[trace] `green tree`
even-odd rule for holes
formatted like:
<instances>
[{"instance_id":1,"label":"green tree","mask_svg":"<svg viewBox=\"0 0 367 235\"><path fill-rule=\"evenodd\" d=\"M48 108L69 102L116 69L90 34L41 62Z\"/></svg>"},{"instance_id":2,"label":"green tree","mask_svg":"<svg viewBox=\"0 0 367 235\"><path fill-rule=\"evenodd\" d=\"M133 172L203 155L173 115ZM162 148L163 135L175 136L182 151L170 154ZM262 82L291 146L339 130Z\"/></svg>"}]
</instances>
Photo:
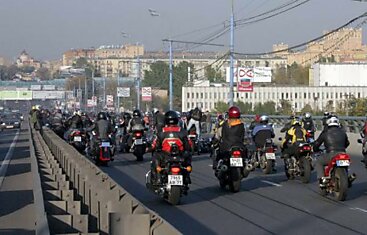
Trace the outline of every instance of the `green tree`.
<instances>
[{"instance_id":1,"label":"green tree","mask_svg":"<svg viewBox=\"0 0 367 235\"><path fill-rule=\"evenodd\" d=\"M313 113L313 110L310 104L307 104L302 108L301 113L307 113L305 112Z\"/></svg>"},{"instance_id":2,"label":"green tree","mask_svg":"<svg viewBox=\"0 0 367 235\"><path fill-rule=\"evenodd\" d=\"M235 105L239 107L241 111L241 113L246 114L252 114L253 112L252 108L252 104L250 103L245 102L247 103L245 103L241 101L237 101L239 102L235 102Z\"/></svg>"},{"instance_id":3,"label":"green tree","mask_svg":"<svg viewBox=\"0 0 367 235\"><path fill-rule=\"evenodd\" d=\"M350 104L351 109L349 115L358 116L365 116L367 112L367 99L365 98L361 98L359 99L354 99L354 101L353 102L351 99Z\"/></svg>"},{"instance_id":4,"label":"green tree","mask_svg":"<svg viewBox=\"0 0 367 235\"><path fill-rule=\"evenodd\" d=\"M73 66L77 68L84 68L89 66L88 60L84 57L79 57L81 58L75 59L77 60L73 62Z\"/></svg>"},{"instance_id":5,"label":"green tree","mask_svg":"<svg viewBox=\"0 0 367 235\"><path fill-rule=\"evenodd\" d=\"M288 84L297 85L308 85L309 81L309 66L305 66L299 65L296 63L291 64L293 65L289 65L285 68L284 66L277 66L275 70L276 71L273 71L274 75L273 76L274 83L279 84L285 84L290 85Z\"/></svg>"},{"instance_id":6,"label":"green tree","mask_svg":"<svg viewBox=\"0 0 367 235\"><path fill-rule=\"evenodd\" d=\"M215 70L212 66L208 66L206 67L205 68L205 77L211 82L215 82L219 83L221 82L225 82L225 80L221 72L216 69Z\"/></svg>"},{"instance_id":7,"label":"green tree","mask_svg":"<svg viewBox=\"0 0 367 235\"><path fill-rule=\"evenodd\" d=\"M47 80L51 79L51 75L49 70L47 68L41 67L43 68L39 68L36 72L36 76L41 80Z\"/></svg>"},{"instance_id":8,"label":"green tree","mask_svg":"<svg viewBox=\"0 0 367 235\"><path fill-rule=\"evenodd\" d=\"M227 111L229 107L230 106L226 103L221 101L219 101L215 103L215 109L217 112L221 112L222 113Z\"/></svg>"},{"instance_id":9,"label":"green tree","mask_svg":"<svg viewBox=\"0 0 367 235\"><path fill-rule=\"evenodd\" d=\"M292 106L290 102L291 101L285 100L280 100L280 109L278 110L279 114L286 115L291 115L293 113Z\"/></svg>"},{"instance_id":10,"label":"green tree","mask_svg":"<svg viewBox=\"0 0 367 235\"><path fill-rule=\"evenodd\" d=\"M276 114L275 105L276 104L272 101L268 101L263 104L259 103L255 105L254 109L254 113L257 114L264 114L271 115Z\"/></svg>"}]
</instances>

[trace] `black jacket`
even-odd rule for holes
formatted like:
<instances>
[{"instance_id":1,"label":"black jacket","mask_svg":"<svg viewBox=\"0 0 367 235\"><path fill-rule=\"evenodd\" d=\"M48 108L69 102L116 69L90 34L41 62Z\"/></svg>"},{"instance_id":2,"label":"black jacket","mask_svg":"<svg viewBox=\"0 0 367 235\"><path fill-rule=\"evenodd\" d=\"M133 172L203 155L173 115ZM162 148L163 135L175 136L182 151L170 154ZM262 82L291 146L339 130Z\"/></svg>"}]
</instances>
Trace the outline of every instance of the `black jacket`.
<instances>
[{"instance_id":1,"label":"black jacket","mask_svg":"<svg viewBox=\"0 0 367 235\"><path fill-rule=\"evenodd\" d=\"M87 129L89 131L95 131L97 135L98 138L103 139L107 139L110 137L108 136L111 132L112 134L112 127L110 121L101 119L95 122L92 126Z\"/></svg>"},{"instance_id":2,"label":"black jacket","mask_svg":"<svg viewBox=\"0 0 367 235\"><path fill-rule=\"evenodd\" d=\"M201 113L200 109L196 108L192 111L191 115L191 119L192 118L197 121L201 121L202 117L202 111Z\"/></svg>"},{"instance_id":3,"label":"black jacket","mask_svg":"<svg viewBox=\"0 0 367 235\"><path fill-rule=\"evenodd\" d=\"M159 112L154 115L154 117L153 124L156 128L159 133L165 125L165 116L161 113Z\"/></svg>"},{"instance_id":4,"label":"black jacket","mask_svg":"<svg viewBox=\"0 0 367 235\"><path fill-rule=\"evenodd\" d=\"M223 152L229 151L232 147L236 146L244 148L244 143L245 129L243 123L239 121L235 124L229 124L226 120L222 128L222 139L220 145L220 151Z\"/></svg>"},{"instance_id":5,"label":"black jacket","mask_svg":"<svg viewBox=\"0 0 367 235\"><path fill-rule=\"evenodd\" d=\"M350 143L349 142L348 138L345 131L343 129L336 126L331 126L333 127L328 127L327 130L323 131L315 142L314 145L314 149L315 151L319 151L319 147L323 144L324 144L327 153L332 152L345 152Z\"/></svg>"},{"instance_id":6,"label":"black jacket","mask_svg":"<svg viewBox=\"0 0 367 235\"><path fill-rule=\"evenodd\" d=\"M303 126L306 131L308 131L315 132L316 130L314 123L312 119L304 119L303 122Z\"/></svg>"},{"instance_id":7,"label":"black jacket","mask_svg":"<svg viewBox=\"0 0 367 235\"><path fill-rule=\"evenodd\" d=\"M133 117L130 121L128 125L129 132L131 132L133 127L136 125L140 125L139 124L144 126L144 122L142 118L138 117Z\"/></svg>"},{"instance_id":8,"label":"black jacket","mask_svg":"<svg viewBox=\"0 0 367 235\"><path fill-rule=\"evenodd\" d=\"M79 115L75 115L71 118L70 123L70 128L73 129L79 129L83 128L83 123L81 117Z\"/></svg>"}]
</instances>

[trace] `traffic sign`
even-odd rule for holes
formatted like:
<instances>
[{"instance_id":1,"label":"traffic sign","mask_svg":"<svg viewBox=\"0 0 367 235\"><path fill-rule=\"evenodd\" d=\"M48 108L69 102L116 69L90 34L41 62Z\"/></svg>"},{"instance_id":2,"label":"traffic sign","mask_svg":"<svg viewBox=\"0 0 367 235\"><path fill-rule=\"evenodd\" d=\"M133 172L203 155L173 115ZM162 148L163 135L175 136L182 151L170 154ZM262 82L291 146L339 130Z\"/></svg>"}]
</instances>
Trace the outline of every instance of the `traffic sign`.
<instances>
[{"instance_id":1,"label":"traffic sign","mask_svg":"<svg viewBox=\"0 0 367 235\"><path fill-rule=\"evenodd\" d=\"M152 101L152 91L151 87L142 87L142 100L145 101Z\"/></svg>"}]
</instances>

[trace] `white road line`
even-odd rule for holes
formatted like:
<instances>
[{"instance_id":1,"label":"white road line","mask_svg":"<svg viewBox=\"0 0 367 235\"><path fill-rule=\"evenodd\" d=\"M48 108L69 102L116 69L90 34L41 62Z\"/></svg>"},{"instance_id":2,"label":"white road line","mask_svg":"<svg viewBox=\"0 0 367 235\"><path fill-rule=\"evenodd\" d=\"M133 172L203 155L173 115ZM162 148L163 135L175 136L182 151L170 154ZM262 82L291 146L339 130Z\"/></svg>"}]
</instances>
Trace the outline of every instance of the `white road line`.
<instances>
[{"instance_id":1,"label":"white road line","mask_svg":"<svg viewBox=\"0 0 367 235\"><path fill-rule=\"evenodd\" d=\"M280 187L283 185L279 184L269 181L263 180L261 182L275 186Z\"/></svg>"},{"instance_id":2,"label":"white road line","mask_svg":"<svg viewBox=\"0 0 367 235\"><path fill-rule=\"evenodd\" d=\"M211 167L214 165L210 164L207 166Z\"/></svg>"},{"instance_id":3,"label":"white road line","mask_svg":"<svg viewBox=\"0 0 367 235\"><path fill-rule=\"evenodd\" d=\"M357 207L353 208L349 208L352 210L357 210L362 212L367 213L367 210L360 208Z\"/></svg>"},{"instance_id":4,"label":"white road line","mask_svg":"<svg viewBox=\"0 0 367 235\"><path fill-rule=\"evenodd\" d=\"M3 162L2 163L0 169L0 189L1 189L5 176L6 176L6 172L11 160L14 150L19 134L20 131L18 130L13 140L12 144L11 144Z\"/></svg>"}]
</instances>

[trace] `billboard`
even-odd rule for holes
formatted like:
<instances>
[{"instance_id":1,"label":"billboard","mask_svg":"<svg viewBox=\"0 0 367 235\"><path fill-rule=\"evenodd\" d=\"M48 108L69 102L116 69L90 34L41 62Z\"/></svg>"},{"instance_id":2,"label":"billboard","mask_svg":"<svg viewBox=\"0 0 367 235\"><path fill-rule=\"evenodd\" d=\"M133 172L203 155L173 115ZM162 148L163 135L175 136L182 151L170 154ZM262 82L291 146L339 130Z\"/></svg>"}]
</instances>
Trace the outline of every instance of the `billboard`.
<instances>
[{"instance_id":1,"label":"billboard","mask_svg":"<svg viewBox=\"0 0 367 235\"><path fill-rule=\"evenodd\" d=\"M270 83L272 80L272 74L271 67L240 67L238 68L234 68L234 82L238 82L238 77L244 77L249 76L251 75L253 79L252 80L253 83ZM230 82L230 69L228 66L226 69L226 82Z\"/></svg>"},{"instance_id":2,"label":"billboard","mask_svg":"<svg viewBox=\"0 0 367 235\"><path fill-rule=\"evenodd\" d=\"M31 90L41 90L41 85L31 85L30 89L31 87Z\"/></svg>"},{"instance_id":3,"label":"billboard","mask_svg":"<svg viewBox=\"0 0 367 235\"><path fill-rule=\"evenodd\" d=\"M32 94L33 99L64 99L65 93L64 91L33 91Z\"/></svg>"},{"instance_id":4,"label":"billboard","mask_svg":"<svg viewBox=\"0 0 367 235\"><path fill-rule=\"evenodd\" d=\"M142 87L142 101L152 101L152 91L151 87Z\"/></svg>"},{"instance_id":5,"label":"billboard","mask_svg":"<svg viewBox=\"0 0 367 235\"><path fill-rule=\"evenodd\" d=\"M117 87L117 96L120 97L130 97L130 87Z\"/></svg>"},{"instance_id":6,"label":"billboard","mask_svg":"<svg viewBox=\"0 0 367 235\"><path fill-rule=\"evenodd\" d=\"M113 106L114 104L113 105L114 97L111 95L107 95L106 98L106 105L109 106Z\"/></svg>"},{"instance_id":7,"label":"billboard","mask_svg":"<svg viewBox=\"0 0 367 235\"><path fill-rule=\"evenodd\" d=\"M55 87L55 85L43 85L43 90L56 90Z\"/></svg>"}]
</instances>

